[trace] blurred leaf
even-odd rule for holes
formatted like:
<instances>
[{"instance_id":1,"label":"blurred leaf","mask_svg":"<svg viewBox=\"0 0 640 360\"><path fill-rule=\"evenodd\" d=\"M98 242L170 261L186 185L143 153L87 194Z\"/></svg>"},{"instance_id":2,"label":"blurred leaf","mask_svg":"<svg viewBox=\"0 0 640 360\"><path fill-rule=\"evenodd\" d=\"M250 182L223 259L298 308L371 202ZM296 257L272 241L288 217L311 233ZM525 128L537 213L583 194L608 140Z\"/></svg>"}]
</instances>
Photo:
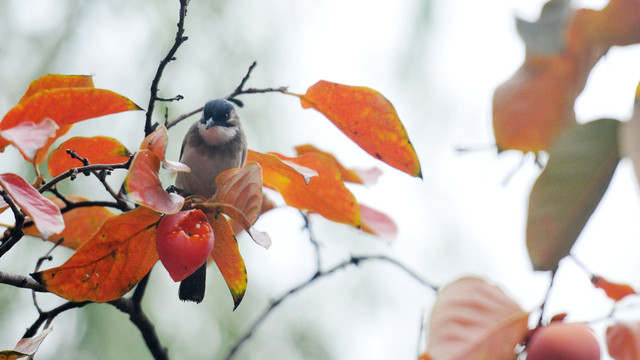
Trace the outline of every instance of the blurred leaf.
<instances>
[{"instance_id":1,"label":"blurred leaf","mask_svg":"<svg viewBox=\"0 0 640 360\"><path fill-rule=\"evenodd\" d=\"M318 149L312 145L299 145L295 147L298 156L310 153L317 153L325 156L331 160L341 173L343 181L361 184L369 186L375 184L382 173L379 169L375 167L368 169L347 169L330 153Z\"/></svg>"},{"instance_id":2,"label":"blurred leaf","mask_svg":"<svg viewBox=\"0 0 640 360\"><path fill-rule=\"evenodd\" d=\"M34 222L38 230L44 239L46 239L55 234L64 231L65 224L59 208L50 200L46 198L20 176L9 173L5 174L0 174L0 185L13 200Z\"/></svg>"},{"instance_id":3,"label":"blurred leaf","mask_svg":"<svg viewBox=\"0 0 640 360\"><path fill-rule=\"evenodd\" d=\"M59 88L94 88L92 76L86 75L68 75L48 74L31 82L27 90L18 103L22 103L28 98L41 91Z\"/></svg>"},{"instance_id":4,"label":"blurred leaf","mask_svg":"<svg viewBox=\"0 0 640 360\"><path fill-rule=\"evenodd\" d=\"M527 322L529 314L521 310L519 306L500 289L478 278L466 277L453 282L442 289L432 310L429 331L428 358L444 360L490 359L495 360L511 360L515 358L514 350L517 344L523 342L528 332Z\"/></svg>"},{"instance_id":5,"label":"blurred leaf","mask_svg":"<svg viewBox=\"0 0 640 360\"><path fill-rule=\"evenodd\" d=\"M156 249L156 228L161 216L154 211L144 207L139 207L133 210L111 218L107 219L97 233L80 247L67 262L58 267L32 274L33 278L43 285L47 290L68 300L78 302L83 301L106 302L120 298L138 283L151 269L158 260L158 255Z\"/></svg>"},{"instance_id":6,"label":"blurred leaf","mask_svg":"<svg viewBox=\"0 0 640 360\"><path fill-rule=\"evenodd\" d=\"M523 19L517 18L517 29L520 36L525 44L528 56L534 55L539 56L546 56L561 53L565 50L565 33L571 14L570 0L551 0L544 5L539 18L536 22L529 22Z\"/></svg>"},{"instance_id":7,"label":"blurred leaf","mask_svg":"<svg viewBox=\"0 0 640 360\"><path fill-rule=\"evenodd\" d=\"M575 124L574 102L579 92L576 83L578 79L578 65L574 59L561 56L548 57L550 58L533 59L525 62L512 77L496 88L493 98L493 126L495 138L499 151L512 149L528 152L548 151L557 135L564 129Z\"/></svg>"},{"instance_id":8,"label":"blurred leaf","mask_svg":"<svg viewBox=\"0 0 640 360\"><path fill-rule=\"evenodd\" d=\"M238 307L244 296L247 286L247 274L245 264L239 250L237 242L230 224L224 216L216 216L210 213L207 217L213 229L215 237L214 247L211 255L219 269L228 287L234 302L234 310Z\"/></svg>"},{"instance_id":9,"label":"blurred leaf","mask_svg":"<svg viewBox=\"0 0 640 360\"><path fill-rule=\"evenodd\" d=\"M638 183L640 186L640 82L636 90L633 114L629 121L621 124L619 132L620 140L620 151L621 155L629 157L633 165Z\"/></svg>"},{"instance_id":10,"label":"blurred leaf","mask_svg":"<svg viewBox=\"0 0 640 360\"><path fill-rule=\"evenodd\" d=\"M94 206L90 207L79 207L66 212L62 214L65 224L72 224L72 226L66 226L61 233L50 236L47 240L56 243L63 239L61 245L73 249L77 249L86 241L91 238L107 219L116 215L106 207ZM41 234L34 225L23 228L24 233L33 237L42 238ZM55 197L47 197L62 210L66 205L61 200ZM85 202L90 200L83 197L70 195L67 199L74 202Z\"/></svg>"},{"instance_id":11,"label":"blurred leaf","mask_svg":"<svg viewBox=\"0 0 640 360\"><path fill-rule=\"evenodd\" d=\"M40 334L30 338L24 338L19 341L15 347L15 351L18 351L22 353L27 354L31 356L35 354L38 350L40 345L48 335L52 332L52 328L48 328L43 330Z\"/></svg>"},{"instance_id":12,"label":"blurred leaf","mask_svg":"<svg viewBox=\"0 0 640 360\"><path fill-rule=\"evenodd\" d=\"M127 199L136 203L165 214L174 214L181 210L184 200L183 196L173 193L167 193L162 186L159 176L160 162L160 158L150 150L145 149L138 152L135 156L131 164L123 185L123 189Z\"/></svg>"},{"instance_id":13,"label":"blurred leaf","mask_svg":"<svg viewBox=\"0 0 640 360\"><path fill-rule=\"evenodd\" d=\"M602 119L571 127L561 134L550 151L548 164L534 185L530 195L526 238L529 255L535 270L554 270L560 259L569 254L571 248L608 187L619 160L617 131L620 122L612 119Z\"/></svg>"},{"instance_id":14,"label":"blurred leaf","mask_svg":"<svg viewBox=\"0 0 640 360\"><path fill-rule=\"evenodd\" d=\"M59 127L53 120L47 118L37 124L30 121L23 122L11 128L1 131L0 132L0 136L14 145L19 150L21 154L27 161L32 162L36 156L37 151L46 146L50 139L50 138L54 138Z\"/></svg>"},{"instance_id":15,"label":"blurred leaf","mask_svg":"<svg viewBox=\"0 0 640 360\"><path fill-rule=\"evenodd\" d=\"M408 135L393 106L381 93L369 88L343 85L321 80L309 88L305 95L293 94L299 97L303 108L312 108L323 114L347 136L369 154L395 168L413 176L422 177L419 161Z\"/></svg>"},{"instance_id":16,"label":"blurred leaf","mask_svg":"<svg viewBox=\"0 0 640 360\"><path fill-rule=\"evenodd\" d=\"M85 165L79 160L71 157L66 150L74 150L78 156L85 158L92 164L116 164L128 161L131 153L117 140L111 137L99 136L95 137L73 137L64 142L56 149L52 151L48 163L48 168L50 175L54 177L59 175L70 169Z\"/></svg>"},{"instance_id":17,"label":"blurred leaf","mask_svg":"<svg viewBox=\"0 0 640 360\"><path fill-rule=\"evenodd\" d=\"M615 301L619 301L627 296L637 294L631 286L624 284L619 284L611 282L600 276L594 276L590 279L594 287L604 290L607 296Z\"/></svg>"},{"instance_id":18,"label":"blurred leaf","mask_svg":"<svg viewBox=\"0 0 640 360\"><path fill-rule=\"evenodd\" d=\"M397 226L393 220L387 215L383 213L362 204L360 204L361 227L363 231L378 236L388 243L392 243L397 237Z\"/></svg>"},{"instance_id":19,"label":"blurred leaf","mask_svg":"<svg viewBox=\"0 0 640 360\"><path fill-rule=\"evenodd\" d=\"M608 327L606 331L606 341L608 350L611 357L617 360L635 360L640 359L640 322L620 322Z\"/></svg>"}]
</instances>

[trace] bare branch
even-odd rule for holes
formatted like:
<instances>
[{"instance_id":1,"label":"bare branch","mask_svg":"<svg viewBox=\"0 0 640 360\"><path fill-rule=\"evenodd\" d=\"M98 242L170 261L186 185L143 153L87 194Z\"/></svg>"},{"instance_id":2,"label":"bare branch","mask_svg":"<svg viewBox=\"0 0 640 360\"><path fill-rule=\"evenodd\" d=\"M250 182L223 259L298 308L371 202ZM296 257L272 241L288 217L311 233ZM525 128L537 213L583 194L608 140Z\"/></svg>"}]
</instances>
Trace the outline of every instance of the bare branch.
<instances>
[{"instance_id":1,"label":"bare branch","mask_svg":"<svg viewBox=\"0 0 640 360\"><path fill-rule=\"evenodd\" d=\"M178 49L188 38L184 34L185 29L184 24L187 11L188 0L181 0L180 3L179 18L175 40L173 45L165 57L160 63L158 67L154 78L151 85L149 103L147 109L144 132L146 137L153 132L152 119L155 103L157 100L166 100L158 97L158 89L160 80L164 70L169 63L174 60Z\"/></svg>"},{"instance_id":2,"label":"bare branch","mask_svg":"<svg viewBox=\"0 0 640 360\"><path fill-rule=\"evenodd\" d=\"M7 273L0 271L0 283L10 285L17 287L29 289L40 292L47 292L47 290L39 283L32 278L20 275L12 274Z\"/></svg>"},{"instance_id":3,"label":"bare branch","mask_svg":"<svg viewBox=\"0 0 640 360\"><path fill-rule=\"evenodd\" d=\"M229 360L233 358L244 343L251 338L252 335L271 313L286 299L292 295L306 288L314 283L318 280L329 276L338 271L346 268L352 265L358 266L362 263L372 261L382 261L393 265L417 281L423 286L433 291L437 291L437 287L431 284L409 269L403 264L393 259L383 255L375 255L371 256L353 256L349 259L327 270L318 272L306 281L293 288L272 302L254 322L246 333L236 343L224 359Z\"/></svg>"}]
</instances>

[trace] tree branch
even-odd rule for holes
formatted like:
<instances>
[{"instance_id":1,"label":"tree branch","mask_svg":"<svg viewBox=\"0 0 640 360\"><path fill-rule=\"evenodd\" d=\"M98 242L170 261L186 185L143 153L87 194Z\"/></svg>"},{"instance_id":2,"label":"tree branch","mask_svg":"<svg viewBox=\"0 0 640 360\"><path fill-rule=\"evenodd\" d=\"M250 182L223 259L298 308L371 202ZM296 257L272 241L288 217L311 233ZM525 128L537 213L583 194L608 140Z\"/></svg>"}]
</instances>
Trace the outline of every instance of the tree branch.
<instances>
[{"instance_id":1,"label":"tree branch","mask_svg":"<svg viewBox=\"0 0 640 360\"><path fill-rule=\"evenodd\" d=\"M293 288L272 302L254 322L246 333L236 343L224 359L229 360L233 358L245 342L250 339L253 334L265 320L285 299L315 283L318 280L326 277L338 271L353 265L358 267L361 263L373 261L382 261L393 265L417 281L423 286L436 292L438 288L427 281L398 261L383 255L374 255L372 256L353 256L349 259L327 270L318 272L306 281Z\"/></svg>"},{"instance_id":2,"label":"tree branch","mask_svg":"<svg viewBox=\"0 0 640 360\"><path fill-rule=\"evenodd\" d=\"M0 283L10 285L17 287L29 289L39 292L47 292L47 290L39 283L32 278L20 275L12 274L7 273L0 271Z\"/></svg>"},{"instance_id":3,"label":"tree branch","mask_svg":"<svg viewBox=\"0 0 640 360\"><path fill-rule=\"evenodd\" d=\"M108 302L122 312L129 314L130 320L139 330L146 344L154 359L159 360L169 360L167 348L163 347L155 330L155 326L151 322L146 315L139 304L132 299L126 298L121 298L114 301Z\"/></svg>"},{"instance_id":4,"label":"tree branch","mask_svg":"<svg viewBox=\"0 0 640 360\"><path fill-rule=\"evenodd\" d=\"M158 89L160 80L165 69L168 64L175 59L178 48L189 38L183 35L185 30L184 25L185 19L187 12L187 7L189 0L180 0L179 20L177 26L178 28L176 34L175 40L173 45L165 57L160 63L158 67L154 78L151 85L149 103L147 109L145 125L144 131L146 136L152 133L154 129L152 125L152 117L156 100L179 100L177 99L163 99L158 96Z\"/></svg>"}]
</instances>

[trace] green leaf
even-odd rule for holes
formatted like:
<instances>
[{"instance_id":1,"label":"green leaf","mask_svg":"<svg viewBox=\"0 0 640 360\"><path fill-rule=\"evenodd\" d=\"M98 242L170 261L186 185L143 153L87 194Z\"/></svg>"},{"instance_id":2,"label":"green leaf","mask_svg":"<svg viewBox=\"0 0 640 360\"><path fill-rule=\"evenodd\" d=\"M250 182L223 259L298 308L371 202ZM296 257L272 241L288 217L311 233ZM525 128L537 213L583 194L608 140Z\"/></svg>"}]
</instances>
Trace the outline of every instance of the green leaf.
<instances>
[{"instance_id":1,"label":"green leaf","mask_svg":"<svg viewBox=\"0 0 640 360\"><path fill-rule=\"evenodd\" d=\"M526 236L529 255L535 270L553 270L564 256L568 255L573 245L603 196L611 180L620 158L618 151L618 128L621 122L611 119L601 119L587 123L571 127L560 134L549 152L548 164L534 185L530 195Z\"/></svg>"}]
</instances>

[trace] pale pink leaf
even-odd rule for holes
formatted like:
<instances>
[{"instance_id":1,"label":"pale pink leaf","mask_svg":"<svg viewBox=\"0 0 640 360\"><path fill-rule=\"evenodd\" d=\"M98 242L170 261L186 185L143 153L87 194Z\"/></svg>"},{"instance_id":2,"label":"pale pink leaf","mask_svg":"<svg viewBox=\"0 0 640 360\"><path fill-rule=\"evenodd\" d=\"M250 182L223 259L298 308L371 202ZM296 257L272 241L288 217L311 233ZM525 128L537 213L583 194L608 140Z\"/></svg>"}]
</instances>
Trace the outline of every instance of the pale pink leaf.
<instances>
[{"instance_id":1,"label":"pale pink leaf","mask_svg":"<svg viewBox=\"0 0 640 360\"><path fill-rule=\"evenodd\" d=\"M14 350L24 354L30 355L30 356L36 353L40 345L48 335L52 332L52 328L48 328L43 330L40 334L30 338L24 338L19 341Z\"/></svg>"},{"instance_id":2,"label":"pale pink leaf","mask_svg":"<svg viewBox=\"0 0 640 360\"><path fill-rule=\"evenodd\" d=\"M0 174L0 185L13 200L34 222L36 227L44 239L46 239L55 234L62 232L65 227L63 218L59 208L50 200L43 196L32 186L21 177L10 172L5 174Z\"/></svg>"},{"instance_id":3,"label":"pale pink leaf","mask_svg":"<svg viewBox=\"0 0 640 360\"><path fill-rule=\"evenodd\" d=\"M515 301L508 297L501 289L478 278L466 277L453 282L442 289L432 310L429 328L429 338L428 353L431 358L441 360L461 360L476 359L513 360L515 356L514 351L515 347L524 340L528 332L528 314L521 309Z\"/></svg>"},{"instance_id":4,"label":"pale pink leaf","mask_svg":"<svg viewBox=\"0 0 640 360\"><path fill-rule=\"evenodd\" d=\"M31 121L23 122L13 127L7 129L0 132L0 136L9 141L20 150L24 157L31 161L33 161L37 151L44 147L51 138L56 136L56 131L59 127L51 118L46 118L37 124Z\"/></svg>"},{"instance_id":5,"label":"pale pink leaf","mask_svg":"<svg viewBox=\"0 0 640 360\"><path fill-rule=\"evenodd\" d=\"M392 243L396 239L398 228L394 221L387 215L360 203L361 228L366 232L378 236L388 243Z\"/></svg>"}]
</instances>

